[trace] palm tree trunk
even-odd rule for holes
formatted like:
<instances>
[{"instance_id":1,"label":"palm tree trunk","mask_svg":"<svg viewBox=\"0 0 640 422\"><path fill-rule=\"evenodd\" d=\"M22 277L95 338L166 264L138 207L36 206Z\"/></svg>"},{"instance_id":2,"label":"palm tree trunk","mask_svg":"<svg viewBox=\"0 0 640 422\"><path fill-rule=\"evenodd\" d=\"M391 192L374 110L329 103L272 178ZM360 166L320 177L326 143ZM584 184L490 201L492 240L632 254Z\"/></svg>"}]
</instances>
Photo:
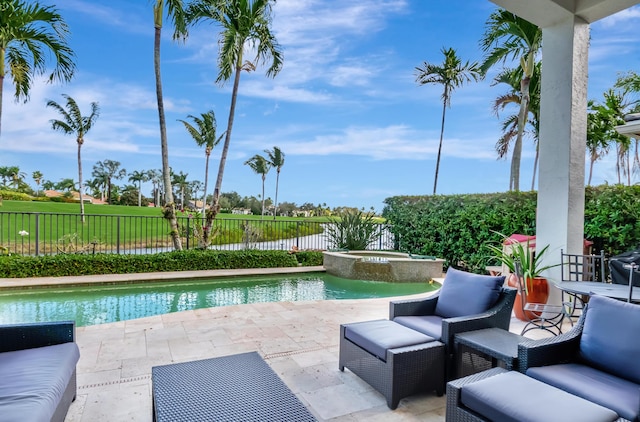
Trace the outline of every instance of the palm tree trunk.
<instances>
[{"instance_id":1,"label":"palm tree trunk","mask_svg":"<svg viewBox=\"0 0 640 422\"><path fill-rule=\"evenodd\" d=\"M160 128L162 167L165 190L166 204L164 208L164 216L170 223L171 231L170 231L174 249L177 250L182 250L182 244L179 234L175 206L173 198L170 175L170 168L168 160L168 145L166 131L165 113L164 112L162 87L160 67L160 56L161 26L155 26L154 49L154 65L156 84L156 89Z\"/></svg>"},{"instance_id":2,"label":"palm tree trunk","mask_svg":"<svg viewBox=\"0 0 640 422\"><path fill-rule=\"evenodd\" d=\"M79 185L78 186L80 204L81 216L81 222L84 223L85 221L84 203L83 198L82 166L81 157L81 151L82 141L78 139L78 146L77 155L78 163Z\"/></svg>"},{"instance_id":3,"label":"palm tree trunk","mask_svg":"<svg viewBox=\"0 0 640 422\"><path fill-rule=\"evenodd\" d=\"M221 154L219 168L213 195L213 205L207 215L207 221L205 233L205 243L208 243L208 237L213 221L220 209L219 199L226 160L228 153L234 119L235 109L239 84L242 60L242 54L240 54L237 60L233 87L227 127L225 138L225 140Z\"/></svg>"},{"instance_id":4,"label":"palm tree trunk","mask_svg":"<svg viewBox=\"0 0 640 422\"><path fill-rule=\"evenodd\" d=\"M276 189L275 192L275 200L274 217L274 221L276 218L278 206L278 197L279 179L280 169L277 169Z\"/></svg>"},{"instance_id":5,"label":"palm tree trunk","mask_svg":"<svg viewBox=\"0 0 640 422\"><path fill-rule=\"evenodd\" d=\"M206 197L208 188L208 179L209 165L210 153L206 153L205 173L204 188L203 197L202 212L203 222L205 222L206 201Z\"/></svg>"},{"instance_id":6,"label":"palm tree trunk","mask_svg":"<svg viewBox=\"0 0 640 422\"><path fill-rule=\"evenodd\" d=\"M443 141L443 137L445 121L446 108L447 100L447 88L445 85L445 97L443 100L443 108L442 115L441 128L439 144L435 173L433 192L434 196L436 193L437 184L439 171L439 166L440 162L442 145Z\"/></svg>"},{"instance_id":7,"label":"palm tree trunk","mask_svg":"<svg viewBox=\"0 0 640 422\"><path fill-rule=\"evenodd\" d=\"M589 174L587 184L587 186L590 186L591 184L593 169L595 161L595 160L592 153L590 159Z\"/></svg>"},{"instance_id":8,"label":"palm tree trunk","mask_svg":"<svg viewBox=\"0 0 640 422\"><path fill-rule=\"evenodd\" d=\"M139 181L138 190L138 207L141 207L141 181Z\"/></svg>"},{"instance_id":9,"label":"palm tree trunk","mask_svg":"<svg viewBox=\"0 0 640 422\"><path fill-rule=\"evenodd\" d=\"M519 116L518 119L518 131L514 147L511 166L511 184L510 188L515 191L519 191L519 185L520 165L522 152L522 148L524 129L528 112L528 108L530 96L529 91L530 77L524 76L521 82L521 87L522 97Z\"/></svg>"},{"instance_id":10,"label":"palm tree trunk","mask_svg":"<svg viewBox=\"0 0 640 422\"><path fill-rule=\"evenodd\" d=\"M0 71L0 134L1 132L2 112L3 92L4 78L5 80L4 73ZM4 50L0 48L0 66L4 67Z\"/></svg>"},{"instance_id":11,"label":"palm tree trunk","mask_svg":"<svg viewBox=\"0 0 640 422\"><path fill-rule=\"evenodd\" d=\"M537 143L536 148L536 153L534 161L533 174L531 187L531 191L535 191L535 183L537 171L537 167L539 158L539 146Z\"/></svg>"},{"instance_id":12,"label":"palm tree trunk","mask_svg":"<svg viewBox=\"0 0 640 422\"><path fill-rule=\"evenodd\" d=\"M262 203L261 214L261 218L262 220L264 216L265 202L265 193L264 195L265 189L265 180L266 178L264 174L262 176Z\"/></svg>"}]
</instances>

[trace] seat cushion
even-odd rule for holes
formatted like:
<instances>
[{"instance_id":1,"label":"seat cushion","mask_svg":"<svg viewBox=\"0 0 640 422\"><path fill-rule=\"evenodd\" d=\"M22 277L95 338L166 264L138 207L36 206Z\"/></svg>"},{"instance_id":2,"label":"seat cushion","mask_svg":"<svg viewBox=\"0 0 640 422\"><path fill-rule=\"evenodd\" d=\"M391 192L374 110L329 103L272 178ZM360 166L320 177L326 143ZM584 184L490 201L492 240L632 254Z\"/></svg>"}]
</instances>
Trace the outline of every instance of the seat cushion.
<instances>
[{"instance_id":1,"label":"seat cushion","mask_svg":"<svg viewBox=\"0 0 640 422\"><path fill-rule=\"evenodd\" d=\"M496 303L505 280L505 276L492 276L475 274L449 268L446 274L445 279L441 288L435 310L435 314L446 318L478 314L486 311Z\"/></svg>"},{"instance_id":2,"label":"seat cushion","mask_svg":"<svg viewBox=\"0 0 640 422\"><path fill-rule=\"evenodd\" d=\"M49 421L54 413L75 370L79 357L79 349L75 343L65 343L51 346L8 352L0 353L0 420Z\"/></svg>"},{"instance_id":3,"label":"seat cushion","mask_svg":"<svg viewBox=\"0 0 640 422\"><path fill-rule=\"evenodd\" d=\"M615 421L619 416L613 411L526 376L516 371L510 371L469 384L462 387L460 400L464 406L492 421L517 422L575 421L592 422Z\"/></svg>"},{"instance_id":4,"label":"seat cushion","mask_svg":"<svg viewBox=\"0 0 640 422\"><path fill-rule=\"evenodd\" d=\"M442 317L434 315L430 315L428 316L403 316L395 317L393 321L399 324L417 331L438 340L441 340L442 334Z\"/></svg>"},{"instance_id":5,"label":"seat cushion","mask_svg":"<svg viewBox=\"0 0 640 422\"><path fill-rule=\"evenodd\" d=\"M588 366L575 363L529 368L526 373L529 376L573 394L613 410L622 417L629 420L638 420L640 409L640 385Z\"/></svg>"},{"instance_id":6,"label":"seat cushion","mask_svg":"<svg viewBox=\"0 0 640 422\"><path fill-rule=\"evenodd\" d=\"M640 335L640 306L601 296L594 295L589 300L588 309L580 342L580 357L591 366L640 384Z\"/></svg>"},{"instance_id":7,"label":"seat cushion","mask_svg":"<svg viewBox=\"0 0 640 422\"><path fill-rule=\"evenodd\" d=\"M386 350L432 342L435 339L389 320L375 320L356 323L345 324L344 336L353 343L372 354L385 361L386 361Z\"/></svg>"}]
</instances>

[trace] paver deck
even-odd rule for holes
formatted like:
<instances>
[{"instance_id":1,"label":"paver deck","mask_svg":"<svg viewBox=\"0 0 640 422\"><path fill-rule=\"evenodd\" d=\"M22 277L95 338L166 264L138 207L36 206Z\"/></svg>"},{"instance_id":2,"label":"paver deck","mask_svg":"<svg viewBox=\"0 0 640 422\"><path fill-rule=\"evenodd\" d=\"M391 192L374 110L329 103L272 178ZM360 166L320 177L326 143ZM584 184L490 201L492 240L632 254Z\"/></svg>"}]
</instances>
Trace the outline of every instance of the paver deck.
<instances>
[{"instance_id":1,"label":"paver deck","mask_svg":"<svg viewBox=\"0 0 640 422\"><path fill-rule=\"evenodd\" d=\"M341 323L387 318L390 298L372 299L263 303L193 310L125 321L77 328L77 340L81 355L77 368L78 383L77 398L70 408L66 422L119 421L152 421L151 368L155 366L254 351L258 352L276 373L319 421L409 421L444 422L446 399L431 393L412 396L402 400L396 410L392 411L387 407L384 397L350 371L339 372L338 364L339 327ZM519 332L523 324L513 318L512 331Z\"/></svg>"}]
</instances>

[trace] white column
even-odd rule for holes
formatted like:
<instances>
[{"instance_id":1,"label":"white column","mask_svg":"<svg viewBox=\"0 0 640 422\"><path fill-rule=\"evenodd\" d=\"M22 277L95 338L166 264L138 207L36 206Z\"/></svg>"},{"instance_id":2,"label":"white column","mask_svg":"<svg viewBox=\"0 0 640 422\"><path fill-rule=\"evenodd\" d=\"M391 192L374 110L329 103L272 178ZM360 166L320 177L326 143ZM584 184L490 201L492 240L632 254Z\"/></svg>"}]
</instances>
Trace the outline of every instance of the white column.
<instances>
[{"instance_id":1,"label":"white column","mask_svg":"<svg viewBox=\"0 0 640 422\"><path fill-rule=\"evenodd\" d=\"M589 24L577 17L572 17L554 26L543 28L543 38L540 133L539 158L540 163L537 208L537 249L550 245L544 261L548 264L560 263L560 248L571 253L581 253L583 246L585 158L587 118L587 95ZM547 270L546 276L553 280L560 281L560 267ZM556 290L548 302L556 304L559 300L559 294Z\"/></svg>"}]
</instances>

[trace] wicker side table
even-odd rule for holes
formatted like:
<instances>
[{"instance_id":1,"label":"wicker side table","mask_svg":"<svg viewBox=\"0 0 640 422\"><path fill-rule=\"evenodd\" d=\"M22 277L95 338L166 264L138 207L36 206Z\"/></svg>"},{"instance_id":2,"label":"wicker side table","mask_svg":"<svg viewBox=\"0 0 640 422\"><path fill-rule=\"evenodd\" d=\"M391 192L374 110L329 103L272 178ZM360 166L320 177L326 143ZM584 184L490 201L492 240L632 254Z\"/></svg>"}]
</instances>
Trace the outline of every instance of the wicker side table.
<instances>
[{"instance_id":1,"label":"wicker side table","mask_svg":"<svg viewBox=\"0 0 640 422\"><path fill-rule=\"evenodd\" d=\"M480 330L466 332L455 335L454 342L454 348L456 367L456 377L458 378L477 373L492 368L499 366L508 370L514 369L517 365L518 349L518 345L525 337L498 328L489 328Z\"/></svg>"}]
</instances>

